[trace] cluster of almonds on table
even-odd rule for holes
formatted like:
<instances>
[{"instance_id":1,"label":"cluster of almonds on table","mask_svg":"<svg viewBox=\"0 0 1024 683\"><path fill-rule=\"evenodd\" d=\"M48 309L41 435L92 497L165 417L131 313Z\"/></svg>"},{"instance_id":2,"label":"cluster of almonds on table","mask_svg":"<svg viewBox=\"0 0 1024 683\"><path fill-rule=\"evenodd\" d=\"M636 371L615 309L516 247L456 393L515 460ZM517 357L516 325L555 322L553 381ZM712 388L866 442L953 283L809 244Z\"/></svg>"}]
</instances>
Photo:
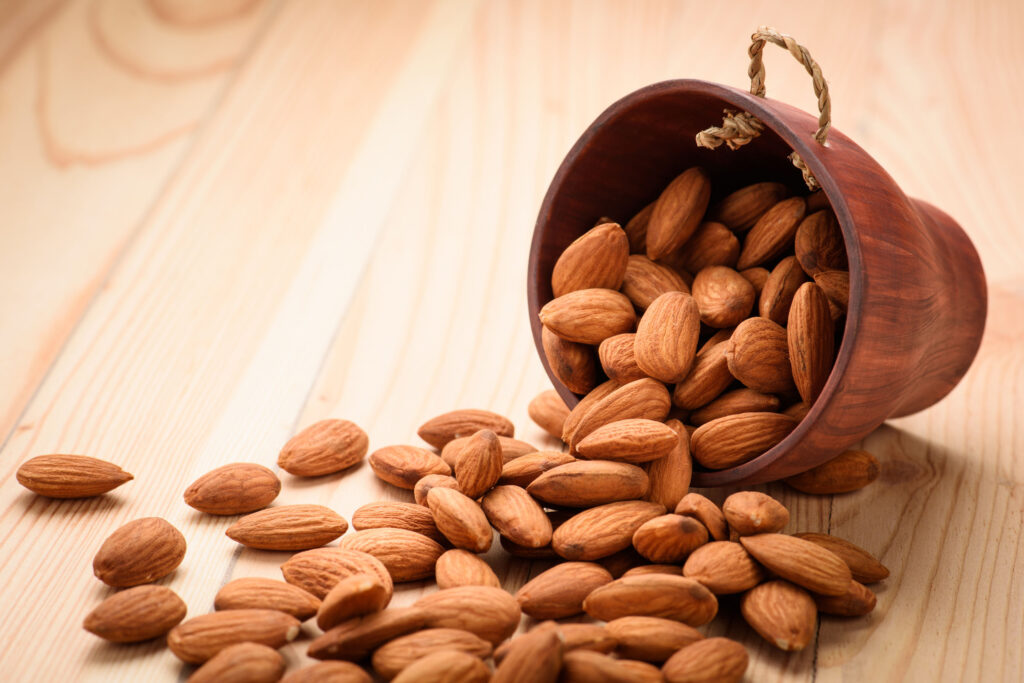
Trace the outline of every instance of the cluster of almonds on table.
<instances>
[{"instance_id":1,"label":"cluster of almonds on table","mask_svg":"<svg viewBox=\"0 0 1024 683\"><path fill-rule=\"evenodd\" d=\"M789 197L782 183L763 182L743 187L710 206L711 184L706 172L695 166L675 178L655 200L622 227L607 217L568 246L554 264L551 281L554 298L541 308L542 343L551 372L572 391L585 397L578 410L590 411L588 417L570 421L562 437L574 452L603 423L602 415L611 406L617 418L680 419L692 432L693 458L706 469L726 469L747 462L776 445L795 428L822 391L833 365L848 302L849 278L847 256L841 231L823 193Z\"/></svg>"}]
</instances>

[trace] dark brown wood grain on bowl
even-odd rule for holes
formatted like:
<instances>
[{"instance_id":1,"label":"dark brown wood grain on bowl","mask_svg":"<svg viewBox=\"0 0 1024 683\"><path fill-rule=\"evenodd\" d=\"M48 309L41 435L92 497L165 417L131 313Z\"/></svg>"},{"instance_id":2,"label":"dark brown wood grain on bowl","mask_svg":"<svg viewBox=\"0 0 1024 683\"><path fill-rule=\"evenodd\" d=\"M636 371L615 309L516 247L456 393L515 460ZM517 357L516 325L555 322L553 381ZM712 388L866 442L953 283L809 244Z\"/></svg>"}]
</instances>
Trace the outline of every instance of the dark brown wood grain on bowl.
<instances>
[{"instance_id":1,"label":"dark brown wood grain on bowl","mask_svg":"<svg viewBox=\"0 0 1024 683\"><path fill-rule=\"evenodd\" d=\"M787 183L795 191L804 191L802 178L787 157L793 149L801 155L832 204L845 238L850 267L850 298L844 333L833 370L822 393L798 427L774 448L742 465L719 471L694 471L694 486L745 485L780 479L821 464L866 436L887 419L920 411L945 397L966 373L980 345L987 308L986 284L979 256L963 230L952 218L930 204L907 197L879 164L847 137L833 128L824 147L812 138L818 121L813 116L788 105L727 86L694 80L675 80L648 86L614 103L586 130L557 171L542 205L534 233L528 269L528 310L537 351L556 389L571 408L580 399L553 377L542 348L538 310L552 298L551 273L559 253L604 215L624 222L657 196L672 178L690 166L701 165L712 175L713 200L752 181L773 180ZM750 111L766 125L765 133L738 151L698 149L694 143L696 132L721 121L723 108Z\"/></svg>"}]
</instances>

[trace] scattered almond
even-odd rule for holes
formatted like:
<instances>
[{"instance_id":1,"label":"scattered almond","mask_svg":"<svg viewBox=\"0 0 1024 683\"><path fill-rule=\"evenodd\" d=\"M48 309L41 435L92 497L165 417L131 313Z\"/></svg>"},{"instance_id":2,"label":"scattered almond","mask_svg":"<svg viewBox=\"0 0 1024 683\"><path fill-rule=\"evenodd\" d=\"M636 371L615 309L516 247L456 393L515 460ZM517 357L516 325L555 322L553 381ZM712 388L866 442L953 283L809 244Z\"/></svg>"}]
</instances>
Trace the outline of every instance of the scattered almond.
<instances>
[{"instance_id":1,"label":"scattered almond","mask_svg":"<svg viewBox=\"0 0 1024 683\"><path fill-rule=\"evenodd\" d=\"M851 571L853 579L862 583L875 583L888 577L890 572L885 566L866 550L846 540L826 534L814 533L798 533L796 537L815 544L833 553L845 562Z\"/></svg>"},{"instance_id":2,"label":"scattered almond","mask_svg":"<svg viewBox=\"0 0 1024 683\"><path fill-rule=\"evenodd\" d=\"M523 612L534 619L559 619L583 613L583 601L594 589L612 582L613 578L605 568L598 564L590 562L563 562L539 574L520 588L515 596Z\"/></svg>"},{"instance_id":3,"label":"scattered almond","mask_svg":"<svg viewBox=\"0 0 1024 683\"><path fill-rule=\"evenodd\" d=\"M348 528L347 521L328 507L318 505L287 505L266 509L250 514L238 520L224 532L227 536L247 547L269 550L302 550L323 546L341 536Z\"/></svg>"},{"instance_id":4,"label":"scattered almond","mask_svg":"<svg viewBox=\"0 0 1024 683\"><path fill-rule=\"evenodd\" d=\"M116 465L100 459L87 456L54 454L37 456L23 463L16 472L17 481L26 488L40 495L62 499L90 497L102 495L133 479L133 476Z\"/></svg>"},{"instance_id":5,"label":"scattered almond","mask_svg":"<svg viewBox=\"0 0 1024 683\"><path fill-rule=\"evenodd\" d=\"M555 439L561 439L565 421L569 414L569 409L556 391L550 389L541 392L531 400L528 406L528 412L530 419Z\"/></svg>"},{"instance_id":6,"label":"scattered almond","mask_svg":"<svg viewBox=\"0 0 1024 683\"><path fill-rule=\"evenodd\" d=\"M306 591L319 599L323 599L338 582L344 578L357 574L370 574L378 578L389 591L393 588L391 575L385 565L371 554L352 549L330 547L313 549L295 554L280 567L285 581Z\"/></svg>"},{"instance_id":7,"label":"scattered almond","mask_svg":"<svg viewBox=\"0 0 1024 683\"><path fill-rule=\"evenodd\" d=\"M162 636L184 619L187 609L183 600L172 590L164 586L143 585L112 594L89 613L84 620L83 627L88 631L108 641L119 643L130 643L148 640Z\"/></svg>"},{"instance_id":8,"label":"scattered almond","mask_svg":"<svg viewBox=\"0 0 1024 683\"><path fill-rule=\"evenodd\" d=\"M543 547L550 544L552 535L552 525L542 508L526 490L518 486L505 485L494 488L483 497L481 506L489 522L499 533L520 545L531 547Z\"/></svg>"},{"instance_id":9,"label":"scattered almond","mask_svg":"<svg viewBox=\"0 0 1024 683\"><path fill-rule=\"evenodd\" d=\"M252 463L232 463L215 469L200 477L187 488L184 494L185 503L202 512L218 515L233 515L250 513L267 507L279 494L282 484L273 471L263 466Z\"/></svg>"},{"instance_id":10,"label":"scattered almond","mask_svg":"<svg viewBox=\"0 0 1024 683\"><path fill-rule=\"evenodd\" d=\"M740 491L729 496L724 502L722 508L727 522L732 530L741 536L779 532L788 524L790 516L788 510L777 500L763 493L755 491Z\"/></svg>"},{"instance_id":11,"label":"scattered almond","mask_svg":"<svg viewBox=\"0 0 1024 683\"><path fill-rule=\"evenodd\" d=\"M728 541L714 541L698 548L688 557L682 570L683 575L698 581L717 595L739 593L750 589L762 582L765 577L764 570L747 552L740 543Z\"/></svg>"},{"instance_id":12,"label":"scattered almond","mask_svg":"<svg viewBox=\"0 0 1024 683\"><path fill-rule=\"evenodd\" d=\"M303 589L285 582L261 577L245 577L231 580L219 590L214 599L214 609L219 610L252 609L272 609L291 615L300 621L304 621L314 616L320 608L322 602L317 597Z\"/></svg>"},{"instance_id":13,"label":"scattered almond","mask_svg":"<svg viewBox=\"0 0 1024 683\"><path fill-rule=\"evenodd\" d=\"M424 477L431 474L448 475L452 473L451 468L437 455L426 449L414 446L396 445L379 449L369 456L369 463L377 477L390 484L406 489L413 489L418 481Z\"/></svg>"},{"instance_id":14,"label":"scattered almond","mask_svg":"<svg viewBox=\"0 0 1024 683\"><path fill-rule=\"evenodd\" d=\"M627 463L602 460L584 461L580 460L555 467L537 477L527 488L527 492L539 501L549 505L571 507L591 507L622 500L631 500L641 498L649 491L650 479L642 468Z\"/></svg>"},{"instance_id":15,"label":"scattered almond","mask_svg":"<svg viewBox=\"0 0 1024 683\"><path fill-rule=\"evenodd\" d=\"M168 648L183 662L196 664L205 662L229 646L246 642L261 644L276 649L291 641L298 635L300 627L299 621L291 616L275 610L255 609L242 609L216 612L195 617L180 624L170 631L167 638Z\"/></svg>"},{"instance_id":16,"label":"scattered almond","mask_svg":"<svg viewBox=\"0 0 1024 683\"><path fill-rule=\"evenodd\" d=\"M455 628L467 631L493 644L497 644L509 637L519 625L521 614L520 607L516 599L503 589L487 586L462 586L428 594L416 601L415 606L423 608L427 614L426 627Z\"/></svg>"},{"instance_id":17,"label":"scattered almond","mask_svg":"<svg viewBox=\"0 0 1024 683\"><path fill-rule=\"evenodd\" d=\"M339 659L359 662L380 646L398 637L423 628L428 616L425 610L417 607L392 608L380 612L349 620L335 627L313 640L308 649L308 656L318 659Z\"/></svg>"},{"instance_id":18,"label":"scattered almond","mask_svg":"<svg viewBox=\"0 0 1024 683\"><path fill-rule=\"evenodd\" d=\"M520 457L513 461L506 463L503 467L499 483L526 487L544 473L561 465L575 462L576 458L567 453L556 451L539 451L539 452Z\"/></svg>"},{"instance_id":19,"label":"scattered almond","mask_svg":"<svg viewBox=\"0 0 1024 683\"><path fill-rule=\"evenodd\" d=\"M497 436L503 464L525 455L538 452L537 448L531 444L511 437ZM451 441L442 449L441 457L448 465L454 469L457 458L463 447L472 442L474 436L460 437Z\"/></svg>"},{"instance_id":20,"label":"scattered almond","mask_svg":"<svg viewBox=\"0 0 1024 683\"><path fill-rule=\"evenodd\" d=\"M814 601L808 592L786 581L768 581L757 586L745 593L741 601L741 612L748 623L766 640L781 650L790 651L802 650L813 640L817 625L817 613Z\"/></svg>"},{"instance_id":21,"label":"scattered almond","mask_svg":"<svg viewBox=\"0 0 1024 683\"><path fill-rule=\"evenodd\" d=\"M443 541L443 536L437 528L432 515L424 506L412 502L385 502L369 503L356 509L352 516L352 527L356 530L361 530L377 528L400 528L422 534L439 542Z\"/></svg>"},{"instance_id":22,"label":"scattered almond","mask_svg":"<svg viewBox=\"0 0 1024 683\"><path fill-rule=\"evenodd\" d=\"M643 464L650 481L649 491L641 496L646 500L661 504L667 509L674 509L684 495L688 492L692 474L692 460L689 447L690 443L689 434L678 420L669 420L665 423L678 434L676 446L666 456Z\"/></svg>"},{"instance_id":23,"label":"scattered almond","mask_svg":"<svg viewBox=\"0 0 1024 683\"><path fill-rule=\"evenodd\" d=\"M304 429L289 440L282 449L278 457L278 465L286 471L294 475L308 477L320 476L344 470L358 463L366 456L369 442L367 434L355 424L347 420L335 419L326 419L315 423Z\"/></svg>"},{"instance_id":24,"label":"scattered almond","mask_svg":"<svg viewBox=\"0 0 1024 683\"><path fill-rule=\"evenodd\" d=\"M629 241L627 235L617 223L610 222L596 226L570 244L561 254L553 267L552 276L552 288L555 298L579 290L597 288L616 290L620 288L625 273L629 250Z\"/></svg>"},{"instance_id":25,"label":"scattered almond","mask_svg":"<svg viewBox=\"0 0 1024 683\"><path fill-rule=\"evenodd\" d=\"M181 564L186 552L186 540L179 530L162 518L150 517L133 520L120 527L106 539L94 557L93 568L95 576L108 585L116 587L128 587L153 582L170 574Z\"/></svg>"},{"instance_id":26,"label":"scattered almond","mask_svg":"<svg viewBox=\"0 0 1024 683\"><path fill-rule=\"evenodd\" d=\"M414 487L414 499L417 505L427 507L427 496L430 490L435 487L447 488L460 491L460 487L456 479L450 475L434 474L429 474L418 480Z\"/></svg>"},{"instance_id":27,"label":"scattered almond","mask_svg":"<svg viewBox=\"0 0 1024 683\"><path fill-rule=\"evenodd\" d=\"M373 556L386 568L392 579L396 582L416 581L433 576L435 562L444 550L441 545L424 535L403 529L368 529L344 536L341 542L341 549L356 550ZM448 490L434 488L431 493Z\"/></svg>"},{"instance_id":28,"label":"scattered almond","mask_svg":"<svg viewBox=\"0 0 1024 683\"><path fill-rule=\"evenodd\" d=\"M854 617L863 616L873 611L876 605L877 599L874 593L864 585L855 580L851 580L849 590L842 596L812 595L818 612L837 616Z\"/></svg>"},{"instance_id":29,"label":"scattered almond","mask_svg":"<svg viewBox=\"0 0 1024 683\"><path fill-rule=\"evenodd\" d=\"M339 581L325 597L317 613L317 625L325 631L349 619L383 610L391 600L392 592L377 576L370 574L355 574Z\"/></svg>"},{"instance_id":30,"label":"scattered almond","mask_svg":"<svg viewBox=\"0 0 1024 683\"><path fill-rule=\"evenodd\" d=\"M274 683L280 679L285 669L284 660L275 649L262 644L249 642L241 642L222 649L199 668L189 677L187 683Z\"/></svg>"},{"instance_id":31,"label":"scattered almond","mask_svg":"<svg viewBox=\"0 0 1024 683\"><path fill-rule=\"evenodd\" d=\"M434 488L428 493L427 503L439 529L454 546L478 553L485 552L491 547L493 532L485 514L477 502L458 491L445 488Z\"/></svg>"},{"instance_id":32,"label":"scattered almond","mask_svg":"<svg viewBox=\"0 0 1024 683\"><path fill-rule=\"evenodd\" d=\"M393 679L395 683L447 683L457 681L461 683L486 683L491 680L491 671L478 656L455 650L439 650L418 659L405 668Z\"/></svg>"},{"instance_id":33,"label":"scattered almond","mask_svg":"<svg viewBox=\"0 0 1024 683\"><path fill-rule=\"evenodd\" d=\"M494 432L485 429L475 433L457 453L454 469L455 477L461 491L471 499L477 499L494 486L500 478L503 466L502 449L497 436Z\"/></svg>"},{"instance_id":34,"label":"scattered almond","mask_svg":"<svg viewBox=\"0 0 1024 683\"><path fill-rule=\"evenodd\" d=\"M790 486L805 493L823 495L847 493L861 489L877 479L880 473L880 466L878 460L868 452L860 450L850 450L806 472L788 478L784 481Z\"/></svg>"},{"instance_id":35,"label":"scattered almond","mask_svg":"<svg viewBox=\"0 0 1024 683\"><path fill-rule=\"evenodd\" d=\"M714 595L697 581L686 577L663 574L648 574L624 577L597 588L588 595L583 604L585 610L590 616L600 620L609 621L626 616L650 616L671 619L693 626L698 626L708 623L717 614L718 602Z\"/></svg>"},{"instance_id":36,"label":"scattered almond","mask_svg":"<svg viewBox=\"0 0 1024 683\"><path fill-rule=\"evenodd\" d=\"M833 553L809 541L792 536L775 533L741 537L740 541L746 550L760 563L780 577L816 593L827 595L844 595L849 588L851 573L845 562Z\"/></svg>"},{"instance_id":37,"label":"scattered almond","mask_svg":"<svg viewBox=\"0 0 1024 683\"><path fill-rule=\"evenodd\" d=\"M601 342L598 349L598 355L603 370L608 377L620 383L627 383L648 376L637 364L635 350L636 333L625 333L609 337Z\"/></svg>"},{"instance_id":38,"label":"scattered almond","mask_svg":"<svg viewBox=\"0 0 1024 683\"><path fill-rule=\"evenodd\" d=\"M488 429L494 432L498 435L511 437L515 436L513 424L506 418L490 411L474 409L462 409L448 412L435 417L421 425L417 433L425 441L436 448L441 449L450 441L456 438L471 435L481 430Z\"/></svg>"},{"instance_id":39,"label":"scattered almond","mask_svg":"<svg viewBox=\"0 0 1024 683\"><path fill-rule=\"evenodd\" d=\"M598 427L575 444L580 457L590 460L607 460L630 463L640 463L658 459L667 455L678 445L678 436L672 428L657 420L638 418L629 418L608 423Z\"/></svg>"},{"instance_id":40,"label":"scattered almond","mask_svg":"<svg viewBox=\"0 0 1024 683\"><path fill-rule=\"evenodd\" d=\"M445 551L438 559L435 568L437 586L442 590L462 586L470 586L475 585L482 586L501 587L501 583L491 567L480 557L466 550L457 548Z\"/></svg>"},{"instance_id":41,"label":"scattered almond","mask_svg":"<svg viewBox=\"0 0 1024 683\"><path fill-rule=\"evenodd\" d=\"M740 683L749 664L748 654L742 645L730 639L719 637L714 637L697 641L679 650L667 660L662 669L663 674L667 683Z\"/></svg>"},{"instance_id":42,"label":"scattered almond","mask_svg":"<svg viewBox=\"0 0 1024 683\"><path fill-rule=\"evenodd\" d=\"M605 627L610 635L616 642L616 652L620 657L662 663L681 648L705 637L694 628L678 621L656 617L640 616L628 616L615 619L607 623Z\"/></svg>"},{"instance_id":43,"label":"scattered almond","mask_svg":"<svg viewBox=\"0 0 1024 683\"><path fill-rule=\"evenodd\" d=\"M387 679L393 678L415 662L438 651L456 651L466 653L482 659L490 656L492 649L490 643L464 630L449 628L430 628L399 637L384 644L373 653L372 664L375 671L381 676Z\"/></svg>"},{"instance_id":44,"label":"scattered almond","mask_svg":"<svg viewBox=\"0 0 1024 683\"><path fill-rule=\"evenodd\" d=\"M696 549L708 542L708 532L705 526L692 517L673 514L666 514L649 520L640 526L633 535L632 543L640 555L654 563L680 563Z\"/></svg>"},{"instance_id":45,"label":"scattered almond","mask_svg":"<svg viewBox=\"0 0 1024 683\"><path fill-rule=\"evenodd\" d=\"M728 529L724 515L720 508L709 499L699 493L687 493L680 501L674 510L675 514L687 515L699 520L708 530L711 539L718 541L729 539Z\"/></svg>"},{"instance_id":46,"label":"scattered almond","mask_svg":"<svg viewBox=\"0 0 1024 683\"><path fill-rule=\"evenodd\" d=\"M588 561L606 557L630 546L634 532L646 521L665 513L665 508L659 504L641 501L614 502L582 511L554 530L552 546L559 555L570 560Z\"/></svg>"},{"instance_id":47,"label":"scattered almond","mask_svg":"<svg viewBox=\"0 0 1024 683\"><path fill-rule=\"evenodd\" d=\"M491 683L555 683L561 670L563 653L563 640L557 626L552 622L547 622L536 627L529 632L512 640L502 658L498 660L496 651L495 658L499 662Z\"/></svg>"}]
</instances>

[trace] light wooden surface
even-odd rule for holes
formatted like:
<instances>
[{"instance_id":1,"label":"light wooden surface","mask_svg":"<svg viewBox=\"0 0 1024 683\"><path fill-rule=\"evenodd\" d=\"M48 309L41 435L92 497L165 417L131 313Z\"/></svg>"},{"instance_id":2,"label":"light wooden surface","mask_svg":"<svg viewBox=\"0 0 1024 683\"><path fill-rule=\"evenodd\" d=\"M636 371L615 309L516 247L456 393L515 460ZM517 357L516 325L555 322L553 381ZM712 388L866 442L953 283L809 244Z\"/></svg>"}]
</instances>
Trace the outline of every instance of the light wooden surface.
<instances>
[{"instance_id":1,"label":"light wooden surface","mask_svg":"<svg viewBox=\"0 0 1024 683\"><path fill-rule=\"evenodd\" d=\"M186 562L165 583L183 595L193 616L210 610L218 586L238 575L276 576L284 554L242 550L222 534L230 520L204 518L180 500L186 484L212 467L240 459L272 464L280 446L296 429L325 416L348 417L369 431L372 447L415 441L415 427L431 415L456 407L487 407L511 416L522 439L552 445L526 417L526 402L546 385L526 320L524 276L532 223L549 179L578 134L606 105L635 88L666 78L691 77L744 86L748 35L761 23L792 33L811 49L832 85L834 123L873 154L908 193L940 205L962 223L980 251L992 286L988 333L974 368L950 397L930 410L886 425L864 443L885 462L884 481L849 497L811 498L772 487L794 511L791 530L829 530L875 551L893 571L867 620L823 619L815 646L788 657L769 648L738 619L720 617L713 628L745 642L753 655L748 681L1024 680L1024 431L1024 295L1020 141L1011 121L1023 107L1024 5L1010 0L974 2L736 3L504 2L381 0L23 0L0 3L0 389L0 680L179 680L188 672L158 643L115 648L81 631L81 618L110 591L91 575L91 558L106 534L136 516L164 515L189 538ZM19 488L13 472L29 456L51 452L85 453L119 463L137 479L98 500L53 502ZM312 482L287 476L279 502L320 502L348 515L363 502L407 495L377 482L367 466ZM782 51L769 48L768 95L812 108L810 80ZM497 551L487 556L511 589L536 570ZM313 627L284 653L291 667L301 662ZM397 598L410 601L426 587L416 583Z\"/></svg>"}]
</instances>

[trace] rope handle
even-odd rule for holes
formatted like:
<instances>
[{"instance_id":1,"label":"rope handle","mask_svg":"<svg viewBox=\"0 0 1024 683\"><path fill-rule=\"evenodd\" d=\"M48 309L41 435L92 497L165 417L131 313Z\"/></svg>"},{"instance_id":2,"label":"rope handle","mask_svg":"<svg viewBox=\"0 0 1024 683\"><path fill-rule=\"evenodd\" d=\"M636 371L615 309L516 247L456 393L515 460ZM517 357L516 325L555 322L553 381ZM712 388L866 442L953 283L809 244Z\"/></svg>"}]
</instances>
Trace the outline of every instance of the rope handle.
<instances>
[{"instance_id":1,"label":"rope handle","mask_svg":"<svg viewBox=\"0 0 1024 683\"><path fill-rule=\"evenodd\" d=\"M767 41L788 50L811 76L819 111L818 128L814 135L816 141L824 146L831 123L831 102L827 83L818 64L806 49L789 36L769 27L760 27L751 37L752 42L748 52L750 59L748 74L751 80L750 92L756 97L766 97L765 72L762 54ZM725 109L722 126L710 126L696 135L696 145L713 149L723 144L734 150L750 142L764 131L764 124L750 113ZM789 157L795 166L800 169L809 188L813 190L819 188L818 183L797 153L793 152Z\"/></svg>"}]
</instances>

